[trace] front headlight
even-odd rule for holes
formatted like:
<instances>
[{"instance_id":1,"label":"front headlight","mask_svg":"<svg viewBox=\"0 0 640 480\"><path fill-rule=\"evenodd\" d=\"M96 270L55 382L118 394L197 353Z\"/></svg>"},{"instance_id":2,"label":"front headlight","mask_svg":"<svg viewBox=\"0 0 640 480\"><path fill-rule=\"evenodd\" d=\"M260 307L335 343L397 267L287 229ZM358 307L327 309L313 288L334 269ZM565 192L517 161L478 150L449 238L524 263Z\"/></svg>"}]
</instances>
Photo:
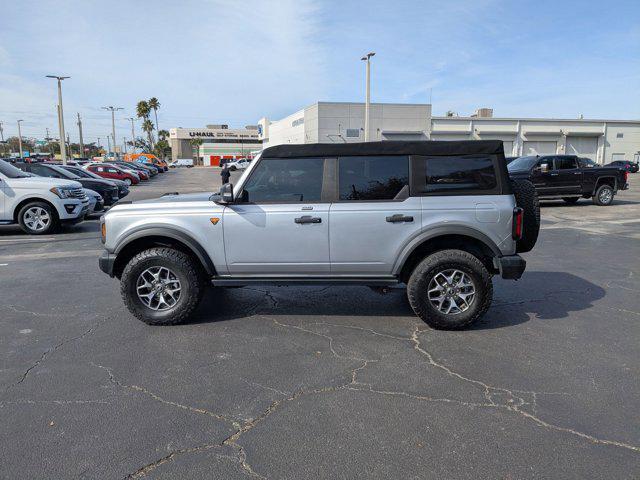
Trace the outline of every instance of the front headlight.
<instances>
[{"instance_id":1,"label":"front headlight","mask_svg":"<svg viewBox=\"0 0 640 480\"><path fill-rule=\"evenodd\" d=\"M64 187L54 187L50 189L50 191L62 199L70 198L71 195L70 191L71 189Z\"/></svg>"}]
</instances>

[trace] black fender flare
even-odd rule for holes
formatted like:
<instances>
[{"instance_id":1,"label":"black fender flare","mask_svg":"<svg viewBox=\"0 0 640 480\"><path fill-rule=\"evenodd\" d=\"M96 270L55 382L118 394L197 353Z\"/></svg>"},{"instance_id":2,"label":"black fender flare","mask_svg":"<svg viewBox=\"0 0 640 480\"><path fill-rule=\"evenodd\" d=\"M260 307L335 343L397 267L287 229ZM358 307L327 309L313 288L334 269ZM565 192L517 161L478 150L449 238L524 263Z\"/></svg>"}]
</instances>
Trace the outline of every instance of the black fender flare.
<instances>
[{"instance_id":1,"label":"black fender flare","mask_svg":"<svg viewBox=\"0 0 640 480\"><path fill-rule=\"evenodd\" d=\"M614 192L617 192L618 188L618 180L616 176L610 175L601 175L603 176L598 176L595 181L593 190L591 196L595 195L596 192L600 185L600 181L606 179L612 179L614 183Z\"/></svg>"},{"instance_id":2,"label":"black fender flare","mask_svg":"<svg viewBox=\"0 0 640 480\"><path fill-rule=\"evenodd\" d=\"M402 250L393 268L393 274L397 275L401 272L407 260L415 250L417 248L426 241L439 237L450 235L459 235L471 237L481 242L491 250L495 257L500 257L503 255L498 246L488 236L473 228L461 225L447 225L430 228L426 231L421 232L406 244Z\"/></svg>"},{"instance_id":3,"label":"black fender flare","mask_svg":"<svg viewBox=\"0 0 640 480\"><path fill-rule=\"evenodd\" d=\"M216 274L215 267L208 254L200 244L189 234L175 228L164 226L145 225L134 229L120 239L111 253L117 255L128 245L132 242L141 238L155 236L171 238L180 242L189 248L198 259L207 273L212 276Z\"/></svg>"}]
</instances>

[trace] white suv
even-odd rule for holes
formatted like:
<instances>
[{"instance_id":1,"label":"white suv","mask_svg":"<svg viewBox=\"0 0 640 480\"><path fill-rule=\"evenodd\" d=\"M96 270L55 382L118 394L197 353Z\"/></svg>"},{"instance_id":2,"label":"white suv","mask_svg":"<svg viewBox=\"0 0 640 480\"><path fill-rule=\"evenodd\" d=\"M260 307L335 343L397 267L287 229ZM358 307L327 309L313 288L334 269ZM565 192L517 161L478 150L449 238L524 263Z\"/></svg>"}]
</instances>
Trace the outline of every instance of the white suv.
<instances>
[{"instance_id":1,"label":"white suv","mask_svg":"<svg viewBox=\"0 0 640 480\"><path fill-rule=\"evenodd\" d=\"M49 234L61 224L81 222L89 210L89 202L81 184L75 181L34 176L23 171L4 161L0 160L0 225L14 224L18 223L24 232L30 234Z\"/></svg>"}]
</instances>

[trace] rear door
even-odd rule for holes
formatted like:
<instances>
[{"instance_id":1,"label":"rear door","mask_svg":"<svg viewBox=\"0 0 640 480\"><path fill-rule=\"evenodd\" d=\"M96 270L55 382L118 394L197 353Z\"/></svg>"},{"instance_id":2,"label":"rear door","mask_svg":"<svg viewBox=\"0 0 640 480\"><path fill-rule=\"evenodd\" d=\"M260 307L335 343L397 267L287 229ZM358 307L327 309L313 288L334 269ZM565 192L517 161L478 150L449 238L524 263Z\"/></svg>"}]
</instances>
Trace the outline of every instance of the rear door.
<instances>
[{"instance_id":1,"label":"rear door","mask_svg":"<svg viewBox=\"0 0 640 480\"><path fill-rule=\"evenodd\" d=\"M324 158L263 158L248 178L238 199L224 210L223 217L224 239L227 266L230 273L234 275L269 276L328 275L330 270L329 249L329 203L323 190Z\"/></svg>"},{"instance_id":2,"label":"rear door","mask_svg":"<svg viewBox=\"0 0 640 480\"><path fill-rule=\"evenodd\" d=\"M557 156L554 160L554 169L551 173L551 176L553 184L553 192L557 194L576 194L581 192L582 174L581 170L578 167L577 157L571 156Z\"/></svg>"},{"instance_id":3,"label":"rear door","mask_svg":"<svg viewBox=\"0 0 640 480\"><path fill-rule=\"evenodd\" d=\"M333 275L365 274L374 276L391 274L393 265L406 241L421 229L421 197L409 197L409 156L351 156L337 158L337 200L331 206L330 214L329 243L331 255L331 271Z\"/></svg>"}]
</instances>

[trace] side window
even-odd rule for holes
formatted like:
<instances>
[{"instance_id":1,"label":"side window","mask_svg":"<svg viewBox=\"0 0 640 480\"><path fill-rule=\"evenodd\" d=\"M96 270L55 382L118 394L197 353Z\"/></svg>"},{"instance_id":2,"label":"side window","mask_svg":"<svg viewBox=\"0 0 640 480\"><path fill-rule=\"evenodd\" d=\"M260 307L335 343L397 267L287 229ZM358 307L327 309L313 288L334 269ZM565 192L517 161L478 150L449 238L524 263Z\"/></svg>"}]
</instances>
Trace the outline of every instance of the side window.
<instances>
[{"instance_id":1,"label":"side window","mask_svg":"<svg viewBox=\"0 0 640 480\"><path fill-rule=\"evenodd\" d=\"M496 188L497 184L496 175L492 156L484 155L466 155L462 156L424 157L426 161L426 192L469 191L491 190Z\"/></svg>"},{"instance_id":2,"label":"side window","mask_svg":"<svg viewBox=\"0 0 640 480\"><path fill-rule=\"evenodd\" d=\"M109 168L107 169L108 173L119 173L117 169L113 168Z\"/></svg>"},{"instance_id":3,"label":"side window","mask_svg":"<svg viewBox=\"0 0 640 480\"><path fill-rule=\"evenodd\" d=\"M243 201L256 203L265 202L277 203L304 202L321 202L324 162L324 158L294 158L282 159L277 158L273 159L263 159L253 172L243 188Z\"/></svg>"},{"instance_id":4,"label":"side window","mask_svg":"<svg viewBox=\"0 0 640 480\"><path fill-rule=\"evenodd\" d=\"M558 170L574 169L577 168L576 159L572 157L556 157L555 162L555 168Z\"/></svg>"},{"instance_id":5,"label":"side window","mask_svg":"<svg viewBox=\"0 0 640 480\"><path fill-rule=\"evenodd\" d=\"M404 188L408 189L409 173L409 158L405 156L355 156L351 157L342 157L338 158L339 200L393 200Z\"/></svg>"},{"instance_id":6,"label":"side window","mask_svg":"<svg viewBox=\"0 0 640 480\"><path fill-rule=\"evenodd\" d=\"M55 176L55 172L45 167L35 164L34 163L31 167L31 172L36 175L44 177L53 177Z\"/></svg>"},{"instance_id":7,"label":"side window","mask_svg":"<svg viewBox=\"0 0 640 480\"><path fill-rule=\"evenodd\" d=\"M553 162L553 157L545 157L543 158L542 158L538 161L537 166L539 168L545 165L546 165L547 169L547 171L551 171L554 167Z\"/></svg>"},{"instance_id":8,"label":"side window","mask_svg":"<svg viewBox=\"0 0 640 480\"><path fill-rule=\"evenodd\" d=\"M102 167L93 167L96 168L98 172L104 172L104 168Z\"/></svg>"}]
</instances>

